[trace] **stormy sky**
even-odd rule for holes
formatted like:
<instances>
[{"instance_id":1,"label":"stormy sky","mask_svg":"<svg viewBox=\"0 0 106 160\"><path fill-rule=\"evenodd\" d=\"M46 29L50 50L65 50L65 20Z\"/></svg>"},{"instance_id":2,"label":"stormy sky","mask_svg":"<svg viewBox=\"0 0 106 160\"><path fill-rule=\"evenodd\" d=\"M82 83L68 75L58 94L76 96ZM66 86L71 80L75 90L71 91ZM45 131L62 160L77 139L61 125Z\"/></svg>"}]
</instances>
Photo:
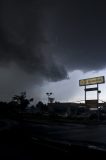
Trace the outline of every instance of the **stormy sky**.
<instances>
[{"instance_id":1,"label":"stormy sky","mask_svg":"<svg viewBox=\"0 0 106 160\"><path fill-rule=\"evenodd\" d=\"M28 94L37 98L42 94L42 88L48 81L52 84L53 83L58 83L58 87L61 82L70 79L71 81L71 75L75 70L79 70L85 73L94 71L99 72L106 68L106 9L105 11L106 5L101 1L98 2L94 1L80 1L76 0L72 1L48 0L1 0L0 3L0 78L0 95L1 99L8 97L10 97L14 94L22 90L26 90L30 93ZM72 85L71 90L74 90L73 93L75 92L75 88ZM67 86L69 85L67 82Z\"/></svg>"}]
</instances>

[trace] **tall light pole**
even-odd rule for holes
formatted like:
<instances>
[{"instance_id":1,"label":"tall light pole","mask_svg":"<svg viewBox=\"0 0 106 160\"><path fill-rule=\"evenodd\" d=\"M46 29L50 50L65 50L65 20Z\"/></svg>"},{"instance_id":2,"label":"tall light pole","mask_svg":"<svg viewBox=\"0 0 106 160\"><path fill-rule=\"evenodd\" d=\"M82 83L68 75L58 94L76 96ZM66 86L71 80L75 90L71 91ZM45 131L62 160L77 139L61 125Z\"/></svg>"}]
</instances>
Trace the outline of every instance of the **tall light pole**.
<instances>
[{"instance_id":1,"label":"tall light pole","mask_svg":"<svg viewBox=\"0 0 106 160\"><path fill-rule=\"evenodd\" d=\"M49 99L52 94L52 92L47 92L46 94L48 97L48 102L49 104Z\"/></svg>"}]
</instances>

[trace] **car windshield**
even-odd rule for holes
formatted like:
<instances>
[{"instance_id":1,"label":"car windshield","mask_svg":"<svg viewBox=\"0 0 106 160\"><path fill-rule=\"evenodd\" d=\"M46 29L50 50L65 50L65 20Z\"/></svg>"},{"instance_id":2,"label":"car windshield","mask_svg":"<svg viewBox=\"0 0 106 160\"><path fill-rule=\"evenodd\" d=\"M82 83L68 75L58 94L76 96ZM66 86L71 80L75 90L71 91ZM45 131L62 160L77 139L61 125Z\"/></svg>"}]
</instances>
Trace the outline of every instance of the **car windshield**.
<instances>
[{"instance_id":1,"label":"car windshield","mask_svg":"<svg viewBox=\"0 0 106 160\"><path fill-rule=\"evenodd\" d=\"M0 150L5 151L8 156L13 154L18 156L18 149L20 149L20 153L26 154L24 153L22 148L24 148L31 151L31 155L35 155L29 147L35 145L39 148L42 146L51 146L51 150L58 148L65 151L69 151L69 148L74 145L90 149L101 150L106 151L106 87L105 81L106 69L106 17L106 3L101 1L75 0L68 1L64 0L2 0L0 2L0 142Z\"/></svg>"}]
</instances>

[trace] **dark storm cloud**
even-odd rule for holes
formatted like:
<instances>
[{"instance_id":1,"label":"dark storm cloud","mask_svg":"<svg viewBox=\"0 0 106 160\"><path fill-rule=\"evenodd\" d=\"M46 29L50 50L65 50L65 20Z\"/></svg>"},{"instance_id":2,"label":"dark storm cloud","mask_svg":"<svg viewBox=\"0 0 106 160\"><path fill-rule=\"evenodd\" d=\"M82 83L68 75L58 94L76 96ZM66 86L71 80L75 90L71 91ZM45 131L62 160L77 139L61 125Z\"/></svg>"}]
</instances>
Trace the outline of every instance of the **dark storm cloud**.
<instances>
[{"instance_id":1,"label":"dark storm cloud","mask_svg":"<svg viewBox=\"0 0 106 160\"><path fill-rule=\"evenodd\" d=\"M0 3L0 64L3 66L13 62L17 64L21 69L25 71L29 74L45 78L49 80L55 81L67 78L67 72L77 69L81 69L85 71L92 70L97 70L105 67L106 55L105 56L106 48L106 29L106 15L105 8L104 4L95 2L85 1L81 2L77 1L72 2L68 1L64 1L64 3L60 1L38 0L1 0Z\"/></svg>"},{"instance_id":2,"label":"dark storm cloud","mask_svg":"<svg viewBox=\"0 0 106 160\"><path fill-rule=\"evenodd\" d=\"M24 91L26 91L28 97L32 97L34 98L34 102L37 102L41 95L41 86L42 78L31 75L30 75L27 73L21 70L17 65L13 64L9 65L10 66L3 68L5 67L0 67L0 101L3 100L1 101L7 100L11 100L11 99L15 94L19 94Z\"/></svg>"},{"instance_id":3,"label":"dark storm cloud","mask_svg":"<svg viewBox=\"0 0 106 160\"><path fill-rule=\"evenodd\" d=\"M85 71L92 70L98 70L104 68L106 65L105 60L106 62L106 45L105 47L106 41L106 29L105 31L106 25L106 17L105 4L98 2L82 1L84 2L78 1L77 4L75 0L75 3L65 3L61 5L60 6L56 11L56 20L53 28L53 23L51 27L52 36L52 42L54 39L55 46L57 49L58 57L60 57L60 61L64 64L65 64L65 67L69 70L81 69Z\"/></svg>"}]
</instances>

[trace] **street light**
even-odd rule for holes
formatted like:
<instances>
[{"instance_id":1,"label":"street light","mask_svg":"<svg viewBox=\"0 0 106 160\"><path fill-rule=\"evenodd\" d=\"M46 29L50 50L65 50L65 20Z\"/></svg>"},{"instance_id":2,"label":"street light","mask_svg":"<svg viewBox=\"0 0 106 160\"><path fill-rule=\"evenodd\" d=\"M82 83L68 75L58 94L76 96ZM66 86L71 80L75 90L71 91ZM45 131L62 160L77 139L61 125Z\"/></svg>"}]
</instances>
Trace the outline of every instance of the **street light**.
<instances>
[{"instance_id":1,"label":"street light","mask_svg":"<svg viewBox=\"0 0 106 160\"><path fill-rule=\"evenodd\" d=\"M46 94L48 97L48 102L49 104L49 100L50 96L54 93L50 92L47 92Z\"/></svg>"},{"instance_id":2,"label":"street light","mask_svg":"<svg viewBox=\"0 0 106 160\"><path fill-rule=\"evenodd\" d=\"M49 92L45 93L49 96L52 95L52 92L47 93Z\"/></svg>"}]
</instances>

